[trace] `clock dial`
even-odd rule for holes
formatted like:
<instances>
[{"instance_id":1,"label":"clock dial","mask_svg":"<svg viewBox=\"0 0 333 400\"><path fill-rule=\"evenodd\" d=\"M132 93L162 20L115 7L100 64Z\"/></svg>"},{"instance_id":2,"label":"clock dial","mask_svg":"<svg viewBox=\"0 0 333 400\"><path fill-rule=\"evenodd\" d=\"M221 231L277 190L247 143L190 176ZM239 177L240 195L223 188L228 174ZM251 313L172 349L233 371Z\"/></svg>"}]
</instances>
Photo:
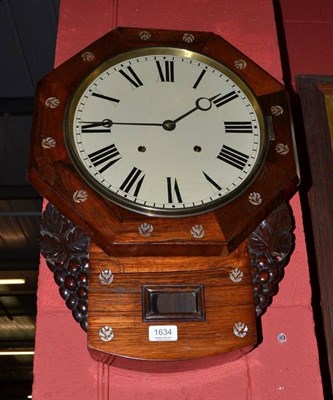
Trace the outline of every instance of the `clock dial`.
<instances>
[{"instance_id":1,"label":"clock dial","mask_svg":"<svg viewBox=\"0 0 333 400\"><path fill-rule=\"evenodd\" d=\"M128 52L109 60L98 68L82 82L68 106L65 130L65 141L74 164L82 176L91 186L116 204L137 212L160 216L182 216L198 214L218 207L241 193L251 182L258 172L266 152L267 142L263 115L257 101L249 88L231 71L219 63L205 56L184 50L168 48L147 48Z\"/></svg>"}]
</instances>

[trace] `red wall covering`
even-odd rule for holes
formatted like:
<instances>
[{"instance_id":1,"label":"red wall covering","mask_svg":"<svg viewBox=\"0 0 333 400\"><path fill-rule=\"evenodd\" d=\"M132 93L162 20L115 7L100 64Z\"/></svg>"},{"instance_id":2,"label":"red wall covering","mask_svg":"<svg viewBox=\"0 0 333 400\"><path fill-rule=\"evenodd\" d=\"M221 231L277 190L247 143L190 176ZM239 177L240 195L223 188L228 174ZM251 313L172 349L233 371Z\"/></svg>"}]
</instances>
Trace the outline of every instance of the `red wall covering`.
<instances>
[{"instance_id":1,"label":"red wall covering","mask_svg":"<svg viewBox=\"0 0 333 400\"><path fill-rule=\"evenodd\" d=\"M318 400L323 399L311 305L311 294L301 212L298 195L291 200L296 224L296 247L281 284L279 293L262 319L263 343L249 354L231 363L211 366L204 360L200 369L167 373L150 373L145 370L130 370L104 366L92 360L86 349L86 335L74 320L59 295L52 276L42 258L41 262L38 293L38 308L33 395L33 400L105 400L109 399L130 400L134 399L183 400L271 400ZM282 78L272 2L268 0L190 0L97 0L93 2L86 0L62 0L56 59L56 64L60 64L80 49L116 26L134 26L213 31L227 39L278 79ZM277 338L282 331L288 340L281 344Z\"/></svg>"},{"instance_id":2,"label":"red wall covering","mask_svg":"<svg viewBox=\"0 0 333 400\"><path fill-rule=\"evenodd\" d=\"M333 2L330 0L306 0L301 2L297 0L280 0L286 38L292 84L295 84L295 76L298 74L329 75L333 75L333 46L332 42L333 34Z\"/></svg>"}]
</instances>

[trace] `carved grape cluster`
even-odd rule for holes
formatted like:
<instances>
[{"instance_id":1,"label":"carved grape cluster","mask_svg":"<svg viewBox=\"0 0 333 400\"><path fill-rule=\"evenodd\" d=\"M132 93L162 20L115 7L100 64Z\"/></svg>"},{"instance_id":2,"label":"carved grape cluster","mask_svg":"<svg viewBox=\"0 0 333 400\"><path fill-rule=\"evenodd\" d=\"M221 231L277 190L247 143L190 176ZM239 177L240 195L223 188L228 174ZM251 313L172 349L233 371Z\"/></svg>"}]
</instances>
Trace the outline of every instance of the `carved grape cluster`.
<instances>
[{"instance_id":1,"label":"carved grape cluster","mask_svg":"<svg viewBox=\"0 0 333 400\"><path fill-rule=\"evenodd\" d=\"M254 293L255 304L256 312L260 315L263 311L269 304L271 299L275 294L277 290L277 284L281 279L283 270L279 268L279 266L274 263L274 261L264 256L258 257L253 257L251 264L253 265L252 270Z\"/></svg>"},{"instance_id":2,"label":"carved grape cluster","mask_svg":"<svg viewBox=\"0 0 333 400\"><path fill-rule=\"evenodd\" d=\"M43 215L41 231L42 238L41 243L41 252L45 258L48 266L53 273L55 282L58 284L61 297L65 300L67 306L72 312L73 317L81 326L87 332L88 298L89 264L88 253L89 240L86 234L65 217L57 211L55 207L49 203L46 208Z\"/></svg>"},{"instance_id":3,"label":"carved grape cluster","mask_svg":"<svg viewBox=\"0 0 333 400\"><path fill-rule=\"evenodd\" d=\"M261 315L270 303L272 298L276 293L278 289L278 284L282 278L283 274L283 268L287 262L292 247L293 241L290 213L287 205L283 203L266 219L253 231L249 238L249 250L251 262L254 292L255 306L257 316Z\"/></svg>"},{"instance_id":4,"label":"carved grape cluster","mask_svg":"<svg viewBox=\"0 0 333 400\"><path fill-rule=\"evenodd\" d=\"M88 294L89 263L87 259L80 260L72 257L65 265L56 267L54 271L54 280L59 286L59 292L61 296L66 302L66 306L70 309L75 320L80 323L81 327L87 332Z\"/></svg>"}]
</instances>

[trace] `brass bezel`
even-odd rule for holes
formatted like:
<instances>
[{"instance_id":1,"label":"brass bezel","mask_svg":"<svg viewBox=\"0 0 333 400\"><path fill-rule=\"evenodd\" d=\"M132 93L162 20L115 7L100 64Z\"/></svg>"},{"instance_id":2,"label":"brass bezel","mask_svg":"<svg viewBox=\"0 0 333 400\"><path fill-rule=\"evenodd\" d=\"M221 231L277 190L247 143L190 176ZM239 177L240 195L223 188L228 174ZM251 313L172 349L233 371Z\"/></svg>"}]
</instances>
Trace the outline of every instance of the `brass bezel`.
<instances>
[{"instance_id":1,"label":"brass bezel","mask_svg":"<svg viewBox=\"0 0 333 400\"><path fill-rule=\"evenodd\" d=\"M269 138L266 123L262 109L256 96L248 84L239 76L221 62L208 56L182 48L164 47L145 47L123 52L105 61L98 66L82 80L68 102L66 108L64 122L64 142L73 164L77 172L90 187L108 200L128 210L149 216L158 217L183 217L197 215L212 211L230 202L243 193L252 183L259 174L263 166L267 154ZM110 68L120 63L133 58L152 55L168 55L186 58L192 58L220 71L231 79L234 83L240 87L247 97L256 113L260 128L260 145L259 154L256 163L249 174L244 181L231 192L225 195L221 198L205 204L191 207L170 209L150 207L133 202L108 190L96 180L93 177L82 164L81 160L76 151L72 130L75 111L82 95L88 86L100 75Z\"/></svg>"}]
</instances>

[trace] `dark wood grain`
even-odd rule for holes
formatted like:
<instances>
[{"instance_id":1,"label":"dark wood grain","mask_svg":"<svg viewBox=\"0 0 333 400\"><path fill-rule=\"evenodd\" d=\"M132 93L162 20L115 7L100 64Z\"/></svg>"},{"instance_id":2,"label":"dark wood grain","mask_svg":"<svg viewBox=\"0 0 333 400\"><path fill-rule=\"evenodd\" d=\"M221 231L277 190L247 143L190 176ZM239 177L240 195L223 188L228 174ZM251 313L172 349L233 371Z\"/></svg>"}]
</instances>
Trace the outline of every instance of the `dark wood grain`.
<instances>
[{"instance_id":1,"label":"dark wood grain","mask_svg":"<svg viewBox=\"0 0 333 400\"><path fill-rule=\"evenodd\" d=\"M333 163L332 140L333 134L328 124L333 122L333 110L327 109L327 97L333 97L333 76L298 76L296 80L298 93L301 101L304 123L304 129L311 175L311 181L308 193L308 198L311 216L314 246L315 246L315 258L317 267L324 327L331 380L333 383L333 270L332 266L333 254Z\"/></svg>"}]
</instances>

